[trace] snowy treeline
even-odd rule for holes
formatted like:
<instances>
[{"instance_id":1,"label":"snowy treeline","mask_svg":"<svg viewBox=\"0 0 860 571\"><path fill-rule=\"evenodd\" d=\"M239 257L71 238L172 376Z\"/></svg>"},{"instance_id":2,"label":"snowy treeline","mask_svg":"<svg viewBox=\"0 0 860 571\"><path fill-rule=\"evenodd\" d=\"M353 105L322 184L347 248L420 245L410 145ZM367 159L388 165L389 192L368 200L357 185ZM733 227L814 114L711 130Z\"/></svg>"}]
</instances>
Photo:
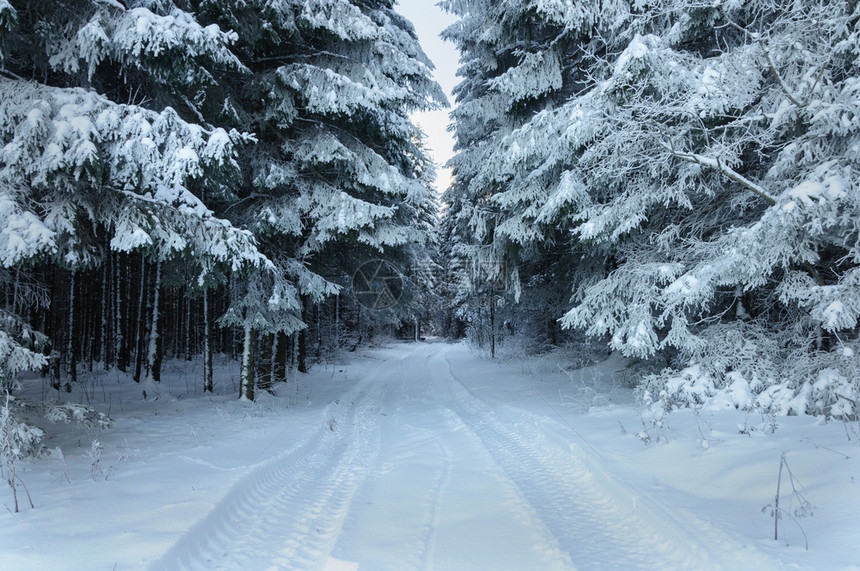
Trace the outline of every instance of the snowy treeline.
<instances>
[{"instance_id":1,"label":"snowy treeline","mask_svg":"<svg viewBox=\"0 0 860 571\"><path fill-rule=\"evenodd\" d=\"M446 104L410 24L395 12L394 0L132 0L0 1L0 292L0 376L7 389L24 369L43 369L58 391L72 386L81 367L117 367L152 390L164 356L204 357L204 387L211 390L212 353L222 351L242 358L242 398L285 377L290 366L306 371L311 359L379 328L428 322L440 292L448 294L450 332L464 324L482 344L510 334L542 345L562 342L576 331L640 362L642 398L668 406L713 399L786 413L857 414L860 298L860 208L856 171L860 150L859 8L854 1L631 2L445 0L441 5L461 19L444 33L462 53L454 128L458 146L439 239L433 165L409 113ZM366 312L350 293L351 276L367 259L384 258L405 277L400 302L383 312Z\"/></svg>"},{"instance_id":2,"label":"snowy treeline","mask_svg":"<svg viewBox=\"0 0 860 571\"><path fill-rule=\"evenodd\" d=\"M442 5L461 19L445 33L462 52L455 121L458 153L452 162L456 181L445 197L448 208L443 235L455 269L489 265L505 275L507 289L492 326L499 332L516 330L554 342L562 332L554 325L583 332L655 370L639 390L665 405L699 403L719 395L740 406L758 405L782 413L857 414L860 295L860 76L860 8L855 1L790 0L693 2L676 0L632 2L445 0ZM475 326L487 312L475 298L457 302L460 317Z\"/></svg>"},{"instance_id":3,"label":"snowy treeline","mask_svg":"<svg viewBox=\"0 0 860 571\"><path fill-rule=\"evenodd\" d=\"M24 369L45 370L56 389L70 388L80 367L118 367L149 387L159 379L162 356L205 357L205 388L212 390L212 352L223 351L243 356L242 397L253 398L255 389L283 379L289 364L306 369L308 358L375 324L411 323L427 310L417 280L406 280L400 305L368 318L348 293L352 271L364 260L381 256L403 270L431 266L438 206L431 190L435 171L409 113L447 104L431 75L432 65L419 46L412 25L394 11L394 0L247 0L239 3L208 0L0 0L0 293L0 379L7 390Z\"/></svg>"}]
</instances>

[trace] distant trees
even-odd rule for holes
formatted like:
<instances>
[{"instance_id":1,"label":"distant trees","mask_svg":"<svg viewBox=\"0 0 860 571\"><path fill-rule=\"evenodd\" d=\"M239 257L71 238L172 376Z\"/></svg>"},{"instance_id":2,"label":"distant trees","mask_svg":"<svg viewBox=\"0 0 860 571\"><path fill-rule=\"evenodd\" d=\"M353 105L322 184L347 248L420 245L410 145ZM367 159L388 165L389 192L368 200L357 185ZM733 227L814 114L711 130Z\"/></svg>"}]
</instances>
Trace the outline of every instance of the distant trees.
<instances>
[{"instance_id":1,"label":"distant trees","mask_svg":"<svg viewBox=\"0 0 860 571\"><path fill-rule=\"evenodd\" d=\"M602 37L616 35L626 13L624 3L559 5L536 7L532 1L515 4L479 1L448 1L442 5L463 19L444 33L460 48L463 63L459 73L465 78L455 91L459 104L454 112L457 154L452 161L456 181L446 195L447 213L443 228L469 292L461 291L455 304L461 317L480 330L482 318L501 310L500 321L540 343L558 342L561 331L556 319L567 309L570 284L575 278L577 256L570 251L569 221L548 218L544 210L550 188L557 184L565 169L553 164L543 165L535 145L552 145L565 121L560 117L556 125L541 117L542 112L559 107L589 88L591 52L605 50ZM540 120L544 129L539 140L513 140L517 133ZM484 292L491 283L496 293L507 292L501 297ZM534 161L524 158L535 152Z\"/></svg>"},{"instance_id":2,"label":"distant trees","mask_svg":"<svg viewBox=\"0 0 860 571\"><path fill-rule=\"evenodd\" d=\"M554 288L561 277L570 296L567 309L556 314L563 326L580 329L631 357L668 359L670 368L647 382L657 399L666 381L697 365L697 378L712 395L743 379L748 393L779 408L799 394L793 411L828 411L851 406L836 395L856 394L857 338L860 309L858 230L858 59L857 5L850 2L769 2L701 4L668 0L646 6L622 1L604 4L529 2L514 5L477 2L447 2L446 7L465 18L448 31L464 52L457 137L460 151L452 163L462 176L449 194L451 218L447 222L467 258L482 250L515 266L508 271L523 284L524 312L530 305L526 292L533 283L539 296L559 301ZM479 128L469 131L471 117Z\"/></svg>"},{"instance_id":3,"label":"distant trees","mask_svg":"<svg viewBox=\"0 0 860 571\"><path fill-rule=\"evenodd\" d=\"M419 133L408 117L410 111L445 104L444 94L429 78L431 64L421 51L410 25L393 10L393 2L292 2L288 3L250 2L237 6L213 2L205 3L205 16L239 33L235 49L252 76L229 74L220 82L224 104L218 112L231 109L227 121L256 134L257 143L240 152L244 175L233 200L223 211L234 224L251 230L274 268L246 275L223 323L245 327L247 341L262 332L261 358L267 361L284 356L285 336L296 333L297 366L304 369L309 345L305 328L319 303L348 284L345 279L369 256L404 260L411 248L423 247L430 229L416 224L427 190L418 177L426 158L415 142ZM284 371L284 363L277 363L271 371Z\"/></svg>"},{"instance_id":4,"label":"distant trees","mask_svg":"<svg viewBox=\"0 0 860 571\"><path fill-rule=\"evenodd\" d=\"M72 0L61 2L0 0L0 203L0 260L4 310L0 322L0 373L8 388L18 370L44 367L58 387L70 388L79 367L97 364L127 370L150 391L159 379L161 357L204 355L204 389L212 390L212 351L227 350L257 364L243 368L242 396L253 398L255 369L264 387L285 377L288 359L305 361L306 341L296 337L310 325L322 339L321 304L346 285L352 270L368 255L390 257L405 263L431 239L426 223L427 185L421 180L427 161L408 112L445 103L409 23L394 12L393 2L226 2Z\"/></svg>"}]
</instances>

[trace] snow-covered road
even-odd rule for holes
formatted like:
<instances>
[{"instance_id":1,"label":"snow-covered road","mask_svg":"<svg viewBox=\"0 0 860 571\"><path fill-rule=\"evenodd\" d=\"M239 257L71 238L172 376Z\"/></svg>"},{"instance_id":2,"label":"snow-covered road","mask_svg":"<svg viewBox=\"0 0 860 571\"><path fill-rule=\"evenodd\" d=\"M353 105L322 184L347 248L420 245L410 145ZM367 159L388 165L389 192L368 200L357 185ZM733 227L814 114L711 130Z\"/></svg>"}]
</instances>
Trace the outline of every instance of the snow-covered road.
<instances>
[{"instance_id":1,"label":"snow-covered road","mask_svg":"<svg viewBox=\"0 0 860 571\"><path fill-rule=\"evenodd\" d=\"M398 346L378 354L379 360L366 368L328 406L315 429L288 431L277 440L284 450L240 479L205 518L195 524L151 569L328 569L395 570L418 569L704 569L777 568L763 552L734 540L691 515L672 513L613 479L601 467L599 452L578 437L573 426L552 411L520 406L491 381L495 363L476 361L463 345L429 343Z\"/></svg>"}]
</instances>

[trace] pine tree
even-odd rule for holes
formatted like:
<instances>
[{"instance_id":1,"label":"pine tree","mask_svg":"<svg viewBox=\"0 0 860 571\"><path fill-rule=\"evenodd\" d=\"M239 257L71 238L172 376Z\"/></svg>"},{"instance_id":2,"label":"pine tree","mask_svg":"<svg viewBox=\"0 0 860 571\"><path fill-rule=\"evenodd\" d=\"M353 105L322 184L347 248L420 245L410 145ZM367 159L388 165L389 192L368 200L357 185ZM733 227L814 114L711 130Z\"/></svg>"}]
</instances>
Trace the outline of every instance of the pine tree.
<instances>
[{"instance_id":1,"label":"pine tree","mask_svg":"<svg viewBox=\"0 0 860 571\"><path fill-rule=\"evenodd\" d=\"M588 89L591 78L589 66L611 47L604 42L621 34L631 15L627 2L585 3L499 3L478 1L450 1L442 4L462 19L445 33L462 52L460 74L464 79L456 89L459 104L456 110L457 155L452 161L456 181L445 197L448 208L446 224L461 270L459 299L454 300L462 316L476 325L478 306L494 317L498 300L493 290L507 289L508 304L501 307L505 319L516 323L530 338L553 340L560 334L554 321L567 305L568 289L560 284L569 284L575 274L574 265L581 261L569 251L569 225L561 218L547 215L548 200L557 184L570 178L563 163L544 162L569 118L556 110L572 97ZM495 337L495 323L489 333Z\"/></svg>"},{"instance_id":2,"label":"pine tree","mask_svg":"<svg viewBox=\"0 0 860 571\"><path fill-rule=\"evenodd\" d=\"M252 140L238 131L189 123L170 103L186 101L185 93L209 86L214 67L243 71L228 47L234 37L214 27L202 28L191 15L168 2L148 3L89 2L81 0L57 9L56 2L2 2L0 19L3 71L0 75L0 176L3 188L3 237L0 242L3 266L30 273L40 261L77 272L107 263L110 251L144 256L157 264L180 257L197 267L201 281L217 266L241 268L265 263L252 235L216 217L203 201L210 181L222 181L237 169L236 148ZM96 348L91 334L80 344L53 345L74 365L79 353ZM92 313L92 308L80 303L69 304L68 328L74 326L79 314ZM74 295L74 284L69 283L68 296ZM91 318L81 323L90 330Z\"/></svg>"},{"instance_id":3,"label":"pine tree","mask_svg":"<svg viewBox=\"0 0 860 571\"><path fill-rule=\"evenodd\" d=\"M437 85L430 80L430 63L421 51L411 25L393 10L393 2L249 2L238 5L204 1L202 9L210 21L239 32L235 48L244 67L252 71L250 79L230 74L218 79L219 87L204 114L233 124L237 129L255 133L257 144L242 151L242 182L221 210L236 224L252 231L274 266L248 277L239 298L221 323L252 326L262 332L267 353L278 353L275 341L281 335L300 335L299 357L305 360L306 335L308 304L318 304L347 284L350 274L367 257L394 256L405 262L404 246L425 240L414 224L426 190L415 174L421 155L413 141L418 132L408 119L409 111L437 105L445 99Z\"/></svg>"},{"instance_id":4,"label":"pine tree","mask_svg":"<svg viewBox=\"0 0 860 571\"><path fill-rule=\"evenodd\" d=\"M545 268L552 254L550 226L561 230L574 304L561 322L606 340L611 348L640 359L664 355L679 369L694 362L715 392L741 377L765 404L779 410L797 393L805 396L800 412L838 409L836 384L849 393L858 327L857 261L858 205L854 173L857 163L857 8L853 3L792 2L698 5L668 0L645 6L614 3L590 13L587 4L523 3L522 10L549 20L566 17L565 31L580 30L581 48L559 58L582 66L582 80L524 120L492 135L502 113L485 103L466 108L481 110L488 134L461 150L461 191L454 201L466 240L485 248L509 240L519 247L534 243L535 261ZM463 37L490 38L483 57L489 62L506 42L491 16L481 34L463 24ZM477 101L499 81L490 74L480 81L464 81L461 103ZM449 3L479 24L492 8L469 2ZM648 381L658 392L666 379L682 373L670 370ZM463 58L469 67L483 61L471 46ZM829 368L840 372L825 382L818 372ZM493 216L471 214L475 207Z\"/></svg>"},{"instance_id":5,"label":"pine tree","mask_svg":"<svg viewBox=\"0 0 860 571\"><path fill-rule=\"evenodd\" d=\"M312 325L321 340L321 303L346 283L354 267L368 257L386 256L404 269L429 242L427 187L420 174L425 162L409 112L445 103L410 24L393 10L394 2L252 1L240 3L134 0L124 1L68 0L60 11L52 2L0 1L0 118L0 177L3 183L0 246L4 282L10 286L9 350L26 352L7 371L43 366L49 346L20 312L21 299L49 291L35 319L44 323L64 364L101 360L124 369L134 363L134 379L155 382L166 347L191 349L195 320L203 320L204 390L211 390L212 321L250 333L245 354L284 372L286 338ZM184 317L167 314L177 331L164 329L164 308L177 307ZM63 302L63 315L48 309L51 295ZM215 300L214 289L227 293Z\"/></svg>"}]
</instances>

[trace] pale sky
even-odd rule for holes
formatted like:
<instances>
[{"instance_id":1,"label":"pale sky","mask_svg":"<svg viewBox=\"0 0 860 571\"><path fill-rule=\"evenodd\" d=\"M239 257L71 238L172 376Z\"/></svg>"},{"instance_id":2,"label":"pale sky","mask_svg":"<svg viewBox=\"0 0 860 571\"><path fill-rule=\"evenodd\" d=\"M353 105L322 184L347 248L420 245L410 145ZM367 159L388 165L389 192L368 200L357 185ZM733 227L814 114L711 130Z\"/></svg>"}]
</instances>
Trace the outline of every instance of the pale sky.
<instances>
[{"instance_id":1,"label":"pale sky","mask_svg":"<svg viewBox=\"0 0 860 571\"><path fill-rule=\"evenodd\" d=\"M436 66L434 77L444 90L451 104L453 105L452 89L459 82L455 75L458 65L459 54L452 44L441 40L438 36L444 28L455 22L456 18L435 5L438 0L399 0L396 10L412 22L415 27L419 41L424 51ZM437 187L441 192L447 188L450 182L450 171L441 168L453 155L454 139L446 130L449 120L450 108L438 111L413 114L413 120L421 125L422 129L426 132L434 160L439 165Z\"/></svg>"}]
</instances>

